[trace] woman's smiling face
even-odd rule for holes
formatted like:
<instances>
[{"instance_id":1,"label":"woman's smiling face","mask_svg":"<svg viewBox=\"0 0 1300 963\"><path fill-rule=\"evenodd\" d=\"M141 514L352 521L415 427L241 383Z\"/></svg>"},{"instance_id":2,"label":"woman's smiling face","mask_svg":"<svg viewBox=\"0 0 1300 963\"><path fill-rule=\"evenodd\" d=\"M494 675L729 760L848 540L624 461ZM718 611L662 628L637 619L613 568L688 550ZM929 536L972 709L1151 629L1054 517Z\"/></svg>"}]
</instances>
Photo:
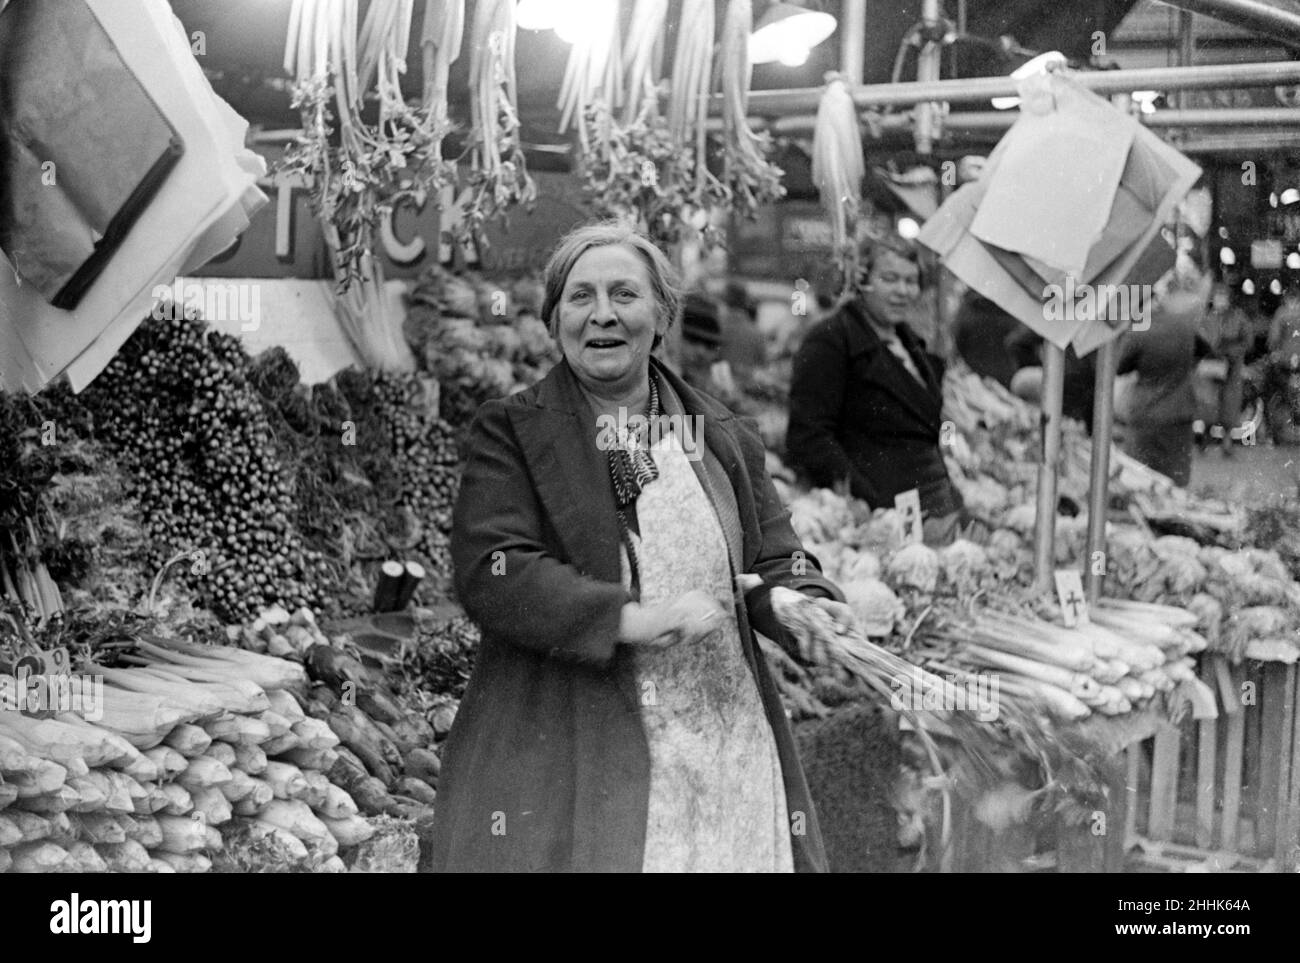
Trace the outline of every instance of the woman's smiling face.
<instances>
[{"instance_id":1,"label":"woman's smiling face","mask_svg":"<svg viewBox=\"0 0 1300 963\"><path fill-rule=\"evenodd\" d=\"M632 390L646 377L656 334L663 335L668 323L655 296L648 267L637 251L623 244L592 247L579 257L568 274L559 303L557 331L562 353L581 382L597 393L620 393Z\"/></svg>"}]
</instances>

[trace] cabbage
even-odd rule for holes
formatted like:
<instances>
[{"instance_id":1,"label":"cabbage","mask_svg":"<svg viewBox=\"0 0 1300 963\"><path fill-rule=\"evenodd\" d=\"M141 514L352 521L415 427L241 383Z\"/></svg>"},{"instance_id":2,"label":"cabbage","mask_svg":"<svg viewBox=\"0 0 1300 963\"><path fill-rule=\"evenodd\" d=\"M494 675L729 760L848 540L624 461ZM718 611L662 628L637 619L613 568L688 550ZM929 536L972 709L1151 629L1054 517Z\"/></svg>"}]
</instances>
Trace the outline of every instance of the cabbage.
<instances>
[{"instance_id":1,"label":"cabbage","mask_svg":"<svg viewBox=\"0 0 1300 963\"><path fill-rule=\"evenodd\" d=\"M1195 540L1180 536L1163 536L1156 539L1152 544L1152 551L1163 560L1173 558L1188 558L1194 560L1198 559L1200 546Z\"/></svg>"}]
</instances>

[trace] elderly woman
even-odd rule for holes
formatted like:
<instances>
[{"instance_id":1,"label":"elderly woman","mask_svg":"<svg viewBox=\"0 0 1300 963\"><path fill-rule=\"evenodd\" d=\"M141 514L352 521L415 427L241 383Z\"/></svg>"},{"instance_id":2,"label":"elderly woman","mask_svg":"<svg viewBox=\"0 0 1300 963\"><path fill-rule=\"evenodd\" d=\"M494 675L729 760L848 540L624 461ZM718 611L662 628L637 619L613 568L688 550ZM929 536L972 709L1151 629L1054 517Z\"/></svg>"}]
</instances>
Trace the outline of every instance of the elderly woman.
<instances>
[{"instance_id":1,"label":"elderly woman","mask_svg":"<svg viewBox=\"0 0 1300 963\"><path fill-rule=\"evenodd\" d=\"M808 593L841 620L853 619L842 597L802 549L764 467L764 451L757 434L718 403L689 387L651 356L681 309L677 280L665 256L641 234L611 222L579 227L561 242L546 268L543 314L565 358L534 388L482 406L473 424L451 539L459 599L483 631L477 664L444 754L429 861L436 871L812 871L826 868L818 824L785 716L754 633L793 645L772 614L768 593L778 584Z\"/></svg>"}]
</instances>

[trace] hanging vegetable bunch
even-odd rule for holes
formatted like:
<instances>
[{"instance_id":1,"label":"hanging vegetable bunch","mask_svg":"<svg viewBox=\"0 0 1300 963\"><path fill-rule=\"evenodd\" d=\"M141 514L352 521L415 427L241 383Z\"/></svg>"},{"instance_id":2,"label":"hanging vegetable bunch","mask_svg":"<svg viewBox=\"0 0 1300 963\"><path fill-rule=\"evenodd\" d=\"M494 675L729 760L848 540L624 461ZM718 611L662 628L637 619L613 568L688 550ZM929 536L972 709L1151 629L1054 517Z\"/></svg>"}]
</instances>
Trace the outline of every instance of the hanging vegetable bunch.
<instances>
[{"instance_id":1,"label":"hanging vegetable bunch","mask_svg":"<svg viewBox=\"0 0 1300 963\"><path fill-rule=\"evenodd\" d=\"M691 230L687 220L692 210L701 207L695 188L695 154L683 149L667 118L660 111L656 52L662 43L668 0L638 0L634 9L626 47L618 57L618 18L613 18L609 36L598 36L595 30L572 48L559 103L563 129L579 112L580 168L588 201L595 215L634 222L663 247L672 246Z\"/></svg>"},{"instance_id":2,"label":"hanging vegetable bunch","mask_svg":"<svg viewBox=\"0 0 1300 963\"><path fill-rule=\"evenodd\" d=\"M752 70L748 46L752 25L752 0L730 0L724 22L721 50L722 62L721 77L724 133L722 157L723 181L732 209L739 215L752 218L758 206L775 202L786 194L780 180L784 172L766 159L771 150L771 136L766 132L756 133L750 129L746 118Z\"/></svg>"},{"instance_id":3,"label":"hanging vegetable bunch","mask_svg":"<svg viewBox=\"0 0 1300 963\"><path fill-rule=\"evenodd\" d=\"M454 166L442 158L441 141L450 128L445 101L446 84L426 83L424 102L416 108L407 104L400 89L409 39L413 0L373 0L358 33L358 0L293 0L284 67L296 80L292 104L301 112L303 132L280 166L280 171L304 175L313 186L313 200L334 250L341 291L370 274L375 231L383 214L408 199L420 203L454 176ZM460 49L464 0L427 0L425 11L426 62L435 62L445 72ZM378 99L378 122L372 126L361 119L368 94Z\"/></svg>"},{"instance_id":4,"label":"hanging vegetable bunch","mask_svg":"<svg viewBox=\"0 0 1300 963\"><path fill-rule=\"evenodd\" d=\"M831 222L834 256L840 269L843 287L847 291L857 277L856 225L861 206L861 191L865 165L856 109L844 78L832 73L820 102L816 118L813 144L812 177Z\"/></svg>"},{"instance_id":5,"label":"hanging vegetable bunch","mask_svg":"<svg viewBox=\"0 0 1300 963\"><path fill-rule=\"evenodd\" d=\"M683 0L665 111L660 112L660 65L666 32L667 0L637 0L619 69L615 54L602 61L600 50L619 51L617 20L611 36L574 45L559 106L565 123L581 109L581 168L595 213L634 220L661 244L671 245L695 233L707 249L722 241L712 216L725 207L741 216L752 217L757 207L783 196L780 170L766 161L770 138L753 134L744 120L751 73L747 50L752 14L747 0L734 0L724 23L722 70L715 74L715 14L713 0ZM719 77L726 100L723 138L710 142L708 127L709 100ZM622 75L622 87L613 78Z\"/></svg>"},{"instance_id":6,"label":"hanging vegetable bunch","mask_svg":"<svg viewBox=\"0 0 1300 963\"><path fill-rule=\"evenodd\" d=\"M515 64L515 0L478 0L472 26L470 77L472 144L472 172L469 179L471 194L465 205L460 240L482 241L483 228L488 221L501 218L509 207L522 204L529 207L536 200L536 186L527 173L520 137Z\"/></svg>"}]
</instances>

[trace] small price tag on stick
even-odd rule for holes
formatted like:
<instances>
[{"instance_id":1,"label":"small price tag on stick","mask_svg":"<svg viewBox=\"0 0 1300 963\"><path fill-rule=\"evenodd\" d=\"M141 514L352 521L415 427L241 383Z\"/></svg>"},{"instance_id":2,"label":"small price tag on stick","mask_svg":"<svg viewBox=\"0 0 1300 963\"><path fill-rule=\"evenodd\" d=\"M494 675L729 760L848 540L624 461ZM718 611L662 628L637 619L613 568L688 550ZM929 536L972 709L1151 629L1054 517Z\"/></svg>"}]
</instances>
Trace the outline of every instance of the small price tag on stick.
<instances>
[{"instance_id":1,"label":"small price tag on stick","mask_svg":"<svg viewBox=\"0 0 1300 963\"><path fill-rule=\"evenodd\" d=\"M895 507L902 517L906 542L918 544L923 543L923 526L919 494L918 489L911 489L895 496Z\"/></svg>"},{"instance_id":2,"label":"small price tag on stick","mask_svg":"<svg viewBox=\"0 0 1300 963\"><path fill-rule=\"evenodd\" d=\"M1054 574L1056 588L1065 624L1068 628L1089 623L1087 603L1079 572L1074 570L1057 570Z\"/></svg>"}]
</instances>

